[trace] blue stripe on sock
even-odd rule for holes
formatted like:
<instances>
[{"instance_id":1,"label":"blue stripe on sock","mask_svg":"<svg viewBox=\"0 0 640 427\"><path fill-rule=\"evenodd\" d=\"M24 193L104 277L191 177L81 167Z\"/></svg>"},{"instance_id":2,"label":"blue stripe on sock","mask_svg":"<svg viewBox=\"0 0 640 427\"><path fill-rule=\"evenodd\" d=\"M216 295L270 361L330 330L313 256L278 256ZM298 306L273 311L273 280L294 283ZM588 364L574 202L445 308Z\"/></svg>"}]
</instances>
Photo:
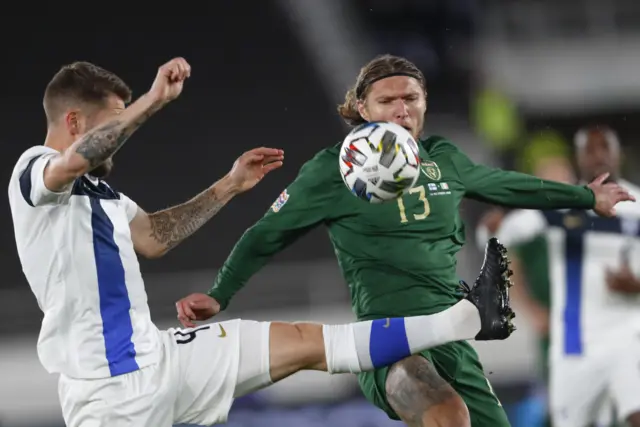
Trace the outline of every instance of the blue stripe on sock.
<instances>
[{"instance_id":1,"label":"blue stripe on sock","mask_svg":"<svg viewBox=\"0 0 640 427\"><path fill-rule=\"evenodd\" d=\"M390 365L411 355L411 352L406 334L404 318L392 318L388 319L378 319L373 321L371 326L370 341L369 347L370 355L374 368L378 368Z\"/></svg>"}]
</instances>

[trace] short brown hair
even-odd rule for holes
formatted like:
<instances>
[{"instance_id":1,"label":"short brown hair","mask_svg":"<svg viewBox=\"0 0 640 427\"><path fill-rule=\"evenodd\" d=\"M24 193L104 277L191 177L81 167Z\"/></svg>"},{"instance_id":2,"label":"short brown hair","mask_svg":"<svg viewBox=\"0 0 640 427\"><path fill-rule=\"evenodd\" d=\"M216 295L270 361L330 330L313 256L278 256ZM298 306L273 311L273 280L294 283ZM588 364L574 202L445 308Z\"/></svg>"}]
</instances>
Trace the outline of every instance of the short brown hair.
<instances>
[{"instance_id":1,"label":"short brown hair","mask_svg":"<svg viewBox=\"0 0 640 427\"><path fill-rule=\"evenodd\" d=\"M48 123L56 121L68 104L101 105L109 95L116 95L126 103L131 102L131 89L115 74L89 62L79 61L63 66L54 76L47 86L44 95L43 103Z\"/></svg>"},{"instance_id":2,"label":"short brown hair","mask_svg":"<svg viewBox=\"0 0 640 427\"><path fill-rule=\"evenodd\" d=\"M400 75L407 75L415 77L420 84L426 95L426 81L424 75L415 64L405 58L391 55L383 55L375 58L362 67L357 78L355 85L347 91L344 103L338 106L338 112L343 119L351 126L357 126L367 122L361 116L358 110L357 102L365 99L372 84L376 81L385 76Z\"/></svg>"}]
</instances>

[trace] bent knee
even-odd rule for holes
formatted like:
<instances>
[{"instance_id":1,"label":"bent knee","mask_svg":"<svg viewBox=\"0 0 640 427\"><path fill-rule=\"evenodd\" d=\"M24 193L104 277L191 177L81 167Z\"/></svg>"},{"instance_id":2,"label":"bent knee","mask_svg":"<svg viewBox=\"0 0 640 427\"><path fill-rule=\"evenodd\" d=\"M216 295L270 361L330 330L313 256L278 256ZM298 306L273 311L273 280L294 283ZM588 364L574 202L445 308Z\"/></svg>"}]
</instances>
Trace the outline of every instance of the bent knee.
<instances>
[{"instance_id":1,"label":"bent knee","mask_svg":"<svg viewBox=\"0 0 640 427\"><path fill-rule=\"evenodd\" d=\"M306 369L319 369L326 365L325 360L321 325L306 323L294 323L272 322L270 333L270 350L272 366L281 367L286 367L285 371L296 371Z\"/></svg>"},{"instance_id":2,"label":"bent knee","mask_svg":"<svg viewBox=\"0 0 640 427\"><path fill-rule=\"evenodd\" d=\"M323 330L322 325L306 322L292 323L299 337L297 341L297 351L300 359L301 369L326 370L326 362L323 335Z\"/></svg>"}]
</instances>

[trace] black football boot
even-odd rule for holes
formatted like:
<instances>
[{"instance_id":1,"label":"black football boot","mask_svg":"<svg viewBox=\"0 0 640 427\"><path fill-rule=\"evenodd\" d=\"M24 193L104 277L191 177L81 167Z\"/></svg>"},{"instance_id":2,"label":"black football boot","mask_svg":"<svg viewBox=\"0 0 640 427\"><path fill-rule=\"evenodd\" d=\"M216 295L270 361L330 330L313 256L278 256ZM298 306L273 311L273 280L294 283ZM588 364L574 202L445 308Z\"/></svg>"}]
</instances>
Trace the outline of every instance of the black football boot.
<instances>
[{"instance_id":1,"label":"black football boot","mask_svg":"<svg viewBox=\"0 0 640 427\"><path fill-rule=\"evenodd\" d=\"M486 245L483 265L472 289L466 283L461 282L462 291L466 294L465 298L475 305L479 311L481 322L481 331L476 335L475 340L502 340L508 338L516 329L512 322L515 314L510 306L509 289L512 285L511 278L512 272L509 268L510 261L508 260L506 248L495 238L491 238Z\"/></svg>"}]
</instances>

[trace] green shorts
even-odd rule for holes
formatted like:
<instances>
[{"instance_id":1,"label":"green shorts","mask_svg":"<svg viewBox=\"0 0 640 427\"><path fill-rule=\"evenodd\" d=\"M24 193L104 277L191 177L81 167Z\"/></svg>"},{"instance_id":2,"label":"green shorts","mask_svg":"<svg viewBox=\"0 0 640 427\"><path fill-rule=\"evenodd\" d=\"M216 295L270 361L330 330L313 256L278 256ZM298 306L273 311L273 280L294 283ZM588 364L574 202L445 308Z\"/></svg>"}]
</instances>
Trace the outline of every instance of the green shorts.
<instances>
[{"instance_id":1,"label":"green shorts","mask_svg":"<svg viewBox=\"0 0 640 427\"><path fill-rule=\"evenodd\" d=\"M431 362L442 378L452 385L452 386L465 402L470 412L471 424L475 427L509 427L510 423L501 404L495 395L486 377L476 352L467 342L461 341L443 345L421 353L421 355ZM385 367L374 371L362 373L358 375L360 387L367 399L372 403L386 412L391 419L399 420L398 416L387 402L385 390L386 379L389 367Z\"/></svg>"}]
</instances>

